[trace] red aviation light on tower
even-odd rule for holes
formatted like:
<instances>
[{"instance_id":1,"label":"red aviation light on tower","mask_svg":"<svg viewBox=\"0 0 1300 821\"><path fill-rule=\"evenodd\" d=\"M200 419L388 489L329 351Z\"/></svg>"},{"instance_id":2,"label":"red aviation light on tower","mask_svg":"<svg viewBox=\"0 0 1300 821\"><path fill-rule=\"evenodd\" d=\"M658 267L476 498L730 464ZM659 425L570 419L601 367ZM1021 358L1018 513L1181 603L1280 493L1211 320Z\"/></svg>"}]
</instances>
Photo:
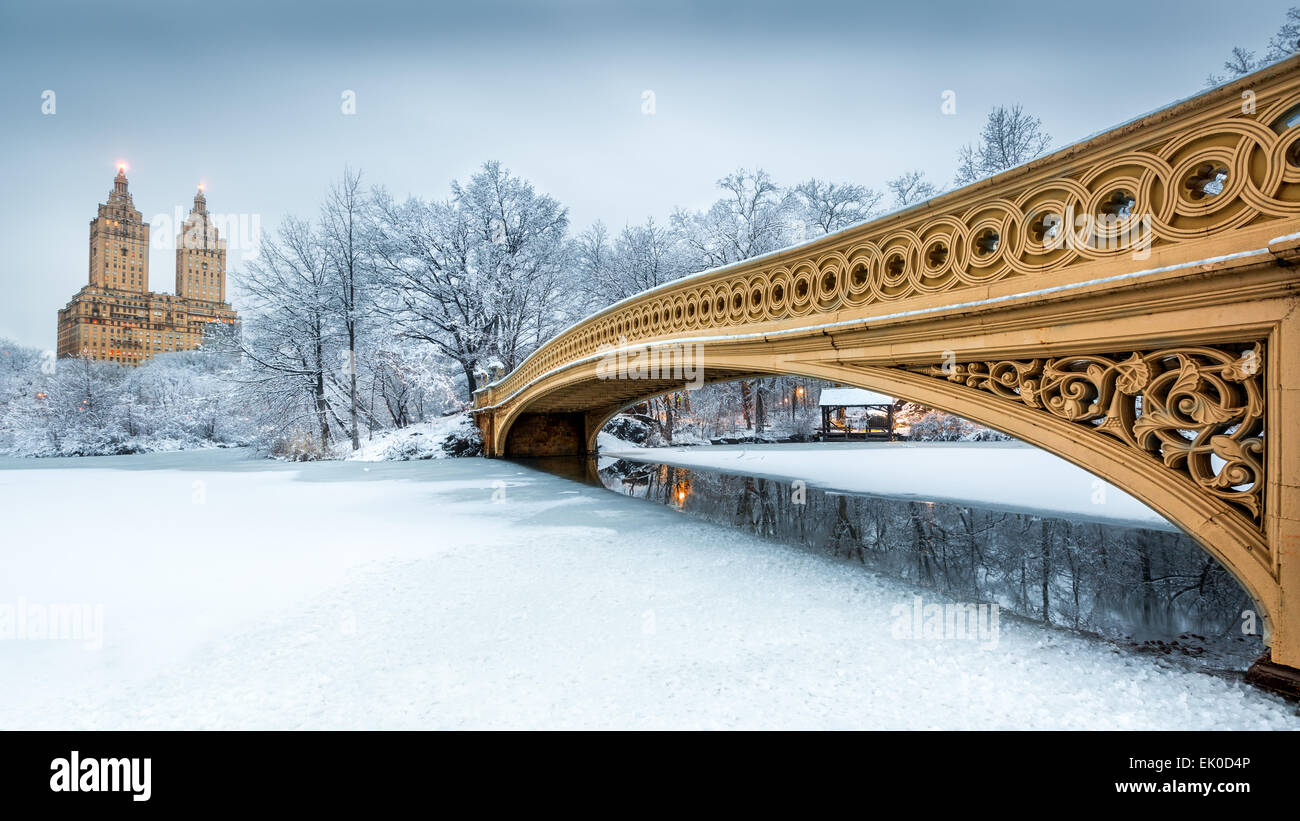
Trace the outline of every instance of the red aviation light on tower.
<instances>
[{"instance_id":1,"label":"red aviation light on tower","mask_svg":"<svg viewBox=\"0 0 1300 821\"><path fill-rule=\"evenodd\" d=\"M123 160L119 160L116 164L118 172L124 174L127 169L128 171L128 166L127 162Z\"/></svg>"}]
</instances>

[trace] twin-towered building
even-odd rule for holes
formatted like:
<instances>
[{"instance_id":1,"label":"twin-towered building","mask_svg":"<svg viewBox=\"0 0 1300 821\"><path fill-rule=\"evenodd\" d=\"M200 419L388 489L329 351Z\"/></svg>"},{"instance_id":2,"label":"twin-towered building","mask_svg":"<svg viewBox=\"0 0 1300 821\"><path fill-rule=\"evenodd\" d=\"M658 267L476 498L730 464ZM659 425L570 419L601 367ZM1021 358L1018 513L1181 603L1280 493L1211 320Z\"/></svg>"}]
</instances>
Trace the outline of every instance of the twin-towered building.
<instances>
[{"instance_id":1,"label":"twin-towered building","mask_svg":"<svg viewBox=\"0 0 1300 821\"><path fill-rule=\"evenodd\" d=\"M236 324L238 317L226 298L226 244L207 212L202 185L194 199L194 203L177 236L175 295L149 291L149 226L132 202L124 167L120 167L107 202L99 206L97 217L90 222L89 281L58 314L58 357L81 356L136 366L160 353L197 348L214 323Z\"/></svg>"}]
</instances>

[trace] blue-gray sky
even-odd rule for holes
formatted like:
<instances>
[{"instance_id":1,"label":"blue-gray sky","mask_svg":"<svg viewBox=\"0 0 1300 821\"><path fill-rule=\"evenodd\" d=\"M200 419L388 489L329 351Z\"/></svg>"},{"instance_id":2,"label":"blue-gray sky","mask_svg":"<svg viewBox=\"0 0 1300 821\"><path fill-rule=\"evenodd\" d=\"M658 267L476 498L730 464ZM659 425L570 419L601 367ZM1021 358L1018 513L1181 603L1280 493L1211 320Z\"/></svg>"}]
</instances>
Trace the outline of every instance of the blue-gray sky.
<instances>
[{"instance_id":1,"label":"blue-gray sky","mask_svg":"<svg viewBox=\"0 0 1300 821\"><path fill-rule=\"evenodd\" d=\"M665 221L673 206L703 207L716 198L715 180L737 167L764 166L783 184L815 176L882 187L886 178L916 167L946 186L954 173L956 148L974 138L991 106L1016 102L1038 115L1057 147L1197 91L1236 44L1259 51L1282 22L1289 0L1136 2L1108 6L1007 2L698 2L599 3L595 2L339 2L75 3L48 0L0 6L0 227L0 338L52 349L57 309L87 280L87 225L110 188L116 160L128 161L132 194L146 219L190 204L197 182L206 183L210 211L258 215L264 233L288 213L312 217L325 187L349 165L399 196L445 197L451 179L465 179L484 160L496 158L568 207L575 232L600 217L614 228L652 216ZM151 252L151 288L170 292L174 283L171 251ZM957 116L940 114L941 93L957 94ZM341 113L343 91L356 94L356 115ZM45 90L55 91L55 114L41 113ZM655 114L641 112L646 90L655 92Z\"/></svg>"}]
</instances>

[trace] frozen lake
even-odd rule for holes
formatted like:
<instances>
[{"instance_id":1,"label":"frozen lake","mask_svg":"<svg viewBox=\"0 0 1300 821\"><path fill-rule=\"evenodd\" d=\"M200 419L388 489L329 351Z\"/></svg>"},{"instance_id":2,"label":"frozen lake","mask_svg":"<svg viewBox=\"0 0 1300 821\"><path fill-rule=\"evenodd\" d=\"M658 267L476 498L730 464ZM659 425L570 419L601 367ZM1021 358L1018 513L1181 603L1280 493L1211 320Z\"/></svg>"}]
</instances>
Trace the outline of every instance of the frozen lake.
<instances>
[{"instance_id":1,"label":"frozen lake","mask_svg":"<svg viewBox=\"0 0 1300 821\"><path fill-rule=\"evenodd\" d=\"M59 460L0 460L5 540L0 555L0 608L84 604L103 612L100 638L0 639L0 728L1031 728L1300 729L1295 708L1236 681L1003 615L995 642L897 637L900 614L945 601L935 593L875 575L859 567L681 516L672 510L503 462L478 459L397 463L341 462L289 465L250 459L238 450Z\"/></svg>"},{"instance_id":2,"label":"frozen lake","mask_svg":"<svg viewBox=\"0 0 1300 821\"><path fill-rule=\"evenodd\" d=\"M1129 494L1045 450L1017 442L948 443L942 442L850 442L636 448L609 437L603 438L600 456L770 478L788 482L803 481L808 485L834 491L961 504L1013 512L1043 513L1098 523L1176 530L1167 520Z\"/></svg>"}]
</instances>

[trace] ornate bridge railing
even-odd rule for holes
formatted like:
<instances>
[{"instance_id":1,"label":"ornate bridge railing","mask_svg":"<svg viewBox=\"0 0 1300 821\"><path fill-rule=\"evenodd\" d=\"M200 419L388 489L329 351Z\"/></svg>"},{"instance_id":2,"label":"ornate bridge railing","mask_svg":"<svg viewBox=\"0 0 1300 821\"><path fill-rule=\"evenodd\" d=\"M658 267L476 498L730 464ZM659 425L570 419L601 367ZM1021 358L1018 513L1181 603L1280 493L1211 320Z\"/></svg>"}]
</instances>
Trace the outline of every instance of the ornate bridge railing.
<instances>
[{"instance_id":1,"label":"ornate bridge railing","mask_svg":"<svg viewBox=\"0 0 1300 821\"><path fill-rule=\"evenodd\" d=\"M553 338L512 372L475 395L478 408L497 405L553 369L599 354L603 346L700 335L715 336L743 326L750 333L979 300L986 297L1187 263L1264 247L1278 224L1300 217L1300 58L1293 58L1226 86L1167 107L1028 164L920 204L800 246L684 278L602 310Z\"/></svg>"}]
</instances>

